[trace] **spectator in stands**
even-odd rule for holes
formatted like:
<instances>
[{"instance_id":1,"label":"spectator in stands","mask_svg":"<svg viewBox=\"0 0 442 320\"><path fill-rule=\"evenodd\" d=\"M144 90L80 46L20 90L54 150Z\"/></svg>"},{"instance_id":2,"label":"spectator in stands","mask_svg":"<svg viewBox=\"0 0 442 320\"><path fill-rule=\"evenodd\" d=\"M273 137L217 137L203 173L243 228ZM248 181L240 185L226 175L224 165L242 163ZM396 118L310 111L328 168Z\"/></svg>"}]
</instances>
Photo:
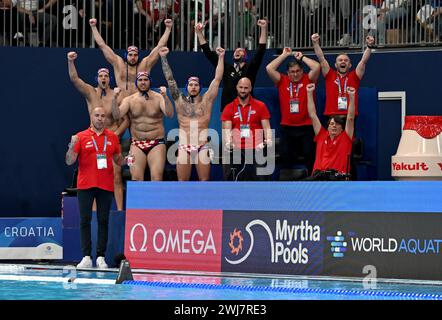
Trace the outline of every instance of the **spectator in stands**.
<instances>
[{"instance_id":1,"label":"spectator in stands","mask_svg":"<svg viewBox=\"0 0 442 320\"><path fill-rule=\"evenodd\" d=\"M292 52L291 48L284 48L283 53L267 65L266 70L271 79L278 88L281 114L280 143L279 142L281 168L292 168L295 158L301 156L310 175L313 167L315 150L313 141L314 135L311 121L308 115L307 104L307 93L306 88L309 83L316 83L319 77L320 71L320 67L319 63L305 56L300 52ZM295 59L288 62L287 67L287 74L282 74L276 70L289 56L294 56ZM308 74L304 73L303 64L307 65L310 70Z\"/></svg>"},{"instance_id":2,"label":"spectator in stands","mask_svg":"<svg viewBox=\"0 0 442 320\"><path fill-rule=\"evenodd\" d=\"M22 33L18 34L17 11L16 6L18 0L0 0L0 38L3 37L5 44L13 45L17 45L19 40L24 37ZM3 30L3 26L5 27Z\"/></svg>"},{"instance_id":3,"label":"spectator in stands","mask_svg":"<svg viewBox=\"0 0 442 320\"><path fill-rule=\"evenodd\" d=\"M62 47L90 47L91 43L91 34L88 29L89 27L89 19L92 18L91 14L94 13L94 15L98 17L97 27L105 40L112 48L114 45L112 29L112 13L109 9L109 3L105 1L85 0L78 1L68 0L57 0L58 4L52 6L52 12L57 11L58 21L58 44ZM76 29L74 26L75 14L76 16L77 20Z\"/></svg>"},{"instance_id":4,"label":"spectator in stands","mask_svg":"<svg viewBox=\"0 0 442 320\"><path fill-rule=\"evenodd\" d=\"M226 180L236 181L263 180L264 176L259 176L257 171L260 164L256 159L264 159L264 152L266 147L272 147L273 143L272 138L272 131L270 125L270 114L266 105L262 102L252 97L252 84L250 79L246 78L241 78L237 84L237 98L225 107L221 115L223 135L223 145L226 151L231 151L233 156L233 160L230 164L231 171L229 175L224 175Z\"/></svg>"},{"instance_id":5,"label":"spectator in stands","mask_svg":"<svg viewBox=\"0 0 442 320\"><path fill-rule=\"evenodd\" d=\"M307 33L311 30L316 30L320 35L325 35L327 22L328 18L328 11L329 1L325 0L302 0L300 2L304 12L306 24L305 29Z\"/></svg>"},{"instance_id":6,"label":"spectator in stands","mask_svg":"<svg viewBox=\"0 0 442 320\"><path fill-rule=\"evenodd\" d=\"M348 55L344 53L337 56L335 64L336 69L332 69L327 61L319 44L320 36L314 33L311 37L315 53L318 58L321 68L322 73L325 79L326 95L326 102L324 115L328 116L335 115L340 115L344 116L347 114L349 105L347 88L352 87L356 89L355 110L355 116L358 116L358 107L357 100L360 83L365 73L366 65L370 57L374 42L374 38L371 36L367 36L366 41L367 47L364 52L362 57L355 70L350 71L352 66L351 61Z\"/></svg>"},{"instance_id":7,"label":"spectator in stands","mask_svg":"<svg viewBox=\"0 0 442 320\"><path fill-rule=\"evenodd\" d=\"M312 83L307 85L308 110L312 123L315 134L316 150L316 158L312 176L306 180L348 180L350 169L350 159L354 129L355 109L355 98L356 92L355 88L347 87L347 93L349 97L349 106L345 122L342 117L331 116L328 121L327 129L323 128L319 119L316 113L316 109L313 94L316 85Z\"/></svg>"},{"instance_id":8,"label":"spectator in stands","mask_svg":"<svg viewBox=\"0 0 442 320\"><path fill-rule=\"evenodd\" d=\"M407 18L408 14L408 7L407 0L384 0L378 12L377 24L378 36L378 45L385 45L385 40L386 26L398 28L400 21Z\"/></svg>"},{"instance_id":9,"label":"spectator in stands","mask_svg":"<svg viewBox=\"0 0 442 320\"><path fill-rule=\"evenodd\" d=\"M125 60L116 54L114 52L104 41L99 32L96 26L97 20L91 18L90 23L93 35L99 47L102 51L106 59L113 67L117 85L123 92L123 97L125 97L135 93L138 91L135 85L136 76L139 71L144 71L149 73L159 58L158 51L160 47L166 46L172 27L173 23L171 19L166 19L165 23L166 25L166 29L157 46L153 48L150 54L139 62L139 51L137 47L133 46L128 47Z\"/></svg>"},{"instance_id":10,"label":"spectator in stands","mask_svg":"<svg viewBox=\"0 0 442 320\"><path fill-rule=\"evenodd\" d=\"M442 38L442 0L431 0L430 4L433 9L433 11L431 14L430 22L434 22L433 32L437 40Z\"/></svg>"},{"instance_id":11,"label":"spectator in stands","mask_svg":"<svg viewBox=\"0 0 442 320\"><path fill-rule=\"evenodd\" d=\"M128 114L130 121L130 130L132 142L130 148L130 153L135 156L135 160L134 165L130 167L130 171L132 180L142 181L144 180L146 164L149 165L151 181L161 181L163 178L163 174L166 158L165 131L163 123L164 116L173 117L174 112L172 103L167 96L165 87L160 87L161 94L151 90L152 77L145 71L138 72L135 83L137 92L123 99L118 108L117 101L121 88L115 88L116 95L114 97L112 109L114 119L117 120Z\"/></svg>"},{"instance_id":12,"label":"spectator in stands","mask_svg":"<svg viewBox=\"0 0 442 320\"><path fill-rule=\"evenodd\" d=\"M342 35L342 36L338 42L338 45L347 46L351 44L352 40L352 31L351 27L352 19L355 13L356 5L355 3L351 4L350 0L342 0L333 2L335 6L333 11L336 12L336 18L338 22L339 29Z\"/></svg>"},{"instance_id":13,"label":"spectator in stands","mask_svg":"<svg viewBox=\"0 0 442 320\"><path fill-rule=\"evenodd\" d=\"M188 50L190 51L194 50L195 44L194 40L195 32L194 33L196 22L201 21L208 22L209 18L210 10L210 0L189 0L190 4L190 7L185 6L185 13L188 13L189 21L186 21L188 36ZM197 20L195 20L195 13L198 8L197 14ZM203 2L204 4L204 15L203 12ZM190 8L190 11L186 10Z\"/></svg>"},{"instance_id":14,"label":"spectator in stands","mask_svg":"<svg viewBox=\"0 0 442 320\"><path fill-rule=\"evenodd\" d=\"M53 36L55 31L57 28L57 17L52 14L45 13L45 10L53 5L57 0L42 1L40 6L40 0L18 0L17 7L19 13L20 20L20 24L26 26L26 32L30 32L30 30L34 29L38 30L38 36L40 41L39 46L44 46L49 47L55 39Z\"/></svg>"},{"instance_id":15,"label":"spectator in stands","mask_svg":"<svg viewBox=\"0 0 442 320\"><path fill-rule=\"evenodd\" d=\"M138 41L138 45L143 48L147 48L148 39L154 39L159 38L160 26L165 27L164 22L167 18L179 15L180 3L178 0L170 1L172 0L135 0L135 5L137 14L135 14L135 34ZM169 38L168 47L173 48L173 46ZM175 24L175 31L179 27Z\"/></svg>"},{"instance_id":16,"label":"spectator in stands","mask_svg":"<svg viewBox=\"0 0 442 320\"><path fill-rule=\"evenodd\" d=\"M68 66L70 79L79 92L81 93L86 100L89 114L91 114L93 108L99 106L103 108L105 112L105 128L112 131L120 138L129 126L129 120L126 115L121 121L115 121L112 116L112 104L114 93L110 86L110 77L109 70L105 68L98 69L96 80L97 82L97 88L84 82L78 75L74 62L77 58L77 52L69 52L67 56L68 60ZM121 173L121 167L114 163L114 192L117 208L119 211L123 210L123 185Z\"/></svg>"},{"instance_id":17,"label":"spectator in stands","mask_svg":"<svg viewBox=\"0 0 442 320\"><path fill-rule=\"evenodd\" d=\"M92 262L91 230L92 208L95 199L97 206L97 217L98 225L96 259L96 266L101 269L107 268L107 264L105 260L105 255L108 239L108 229L109 217L114 187L113 176L113 161L121 166L127 164L127 159L122 158L120 145L117 135L110 130L105 128L106 114L105 110L101 107L94 107L90 115L91 123L89 128L72 136L66 156L65 161L67 165L73 165L78 158L78 175L77 182L79 210L80 210L80 225L81 247L83 258L76 268L92 268Z\"/></svg>"},{"instance_id":18,"label":"spectator in stands","mask_svg":"<svg viewBox=\"0 0 442 320\"><path fill-rule=\"evenodd\" d=\"M193 76L188 79L187 88L187 95L181 93L173 76L172 71L167 61L168 47L160 49L161 61L164 75L168 83L171 94L175 103L179 126L179 143L177 165L176 163L178 181L189 181L191 174L193 162L197 171L198 177L200 181L208 181L210 178L210 144L208 138L208 128L211 117L213 103L217 96L220 83L222 79L224 64L224 57L225 51L221 48L217 48L218 60L214 78L205 94L201 95L201 85L198 77Z\"/></svg>"},{"instance_id":19,"label":"spectator in stands","mask_svg":"<svg viewBox=\"0 0 442 320\"><path fill-rule=\"evenodd\" d=\"M267 20L258 20L257 24L260 28L260 35L259 46L257 51L253 58L250 59L245 48L237 48L233 54L233 65L226 62L224 66L223 83L223 88L221 100L221 112L227 104L232 102L237 97L236 86L240 78L247 77L251 82L251 88L253 88L259 68L263 58L266 49L267 33ZM204 24L198 23L196 24L195 29L202 49L206 57L214 67L218 62L218 55L210 49L209 45L205 39L203 33Z\"/></svg>"}]
</instances>

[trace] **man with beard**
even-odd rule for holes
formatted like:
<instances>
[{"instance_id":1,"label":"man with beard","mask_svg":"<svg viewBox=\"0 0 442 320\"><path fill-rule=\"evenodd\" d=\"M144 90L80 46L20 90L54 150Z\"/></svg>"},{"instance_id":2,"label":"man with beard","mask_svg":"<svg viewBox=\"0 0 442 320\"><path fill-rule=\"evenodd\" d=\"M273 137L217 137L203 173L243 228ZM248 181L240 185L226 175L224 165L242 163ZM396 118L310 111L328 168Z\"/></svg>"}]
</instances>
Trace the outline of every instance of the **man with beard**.
<instances>
[{"instance_id":1,"label":"man with beard","mask_svg":"<svg viewBox=\"0 0 442 320\"><path fill-rule=\"evenodd\" d=\"M148 56L142 59L139 64L139 51L137 47L133 46L129 46L126 53L126 61L115 53L105 42L101 36L96 26L98 20L94 19L90 19L89 23L90 23L93 35L99 47L102 51L106 59L113 67L117 85L122 91L124 97L126 97L137 92L137 89L134 84L137 73L141 71L149 73L159 58L158 51L159 48L167 45L168 40L172 27L173 23L171 19L167 19L164 21L166 28L156 47L151 52Z\"/></svg>"},{"instance_id":2,"label":"man with beard","mask_svg":"<svg viewBox=\"0 0 442 320\"><path fill-rule=\"evenodd\" d=\"M325 79L326 97L324 115L329 117L333 115L338 115L343 118L341 122L345 123L345 117L347 114L349 106L349 98L347 88L352 86L355 90L355 120L358 115L358 91L360 86L360 82L365 74L366 65L371 55L374 42L373 36L367 36L366 41L367 46L360 61L355 70L350 71L352 65L349 56L345 53L337 56L335 63L335 69L331 69L320 47L319 42L320 36L314 33L311 37L315 53L319 60L321 67L322 73ZM357 174L356 165L352 162L352 179L357 181ZM351 161L353 162L353 157L350 157Z\"/></svg>"},{"instance_id":3,"label":"man with beard","mask_svg":"<svg viewBox=\"0 0 442 320\"><path fill-rule=\"evenodd\" d=\"M367 63L370 57L374 40L373 36L367 36L366 41L367 47L364 52L362 57L355 70L350 71L352 66L351 61L348 55L344 53L337 56L335 64L336 70L331 68L325 57L319 44L320 35L314 33L311 37L315 53L318 58L325 81L326 93L326 99L324 115L328 116L335 115L341 115L345 117L348 111L349 104L348 97L349 99L347 88L352 87L356 90L355 99L355 115L357 118L358 112L358 90L360 86L360 82L364 75Z\"/></svg>"},{"instance_id":4,"label":"man with beard","mask_svg":"<svg viewBox=\"0 0 442 320\"><path fill-rule=\"evenodd\" d=\"M121 148L117 136L111 131L105 128L106 117L104 108L99 106L92 109L90 115L91 123L89 128L72 136L65 158L66 165L73 165L78 158L78 177L77 181L78 195L78 201L80 213L80 225L81 247L83 258L81 262L77 265L77 268L92 268L91 222L93 202L96 201L97 207L97 216L98 232L97 230L96 266L101 269L107 268L107 264L105 260L105 255L108 239L108 230L109 216L112 199L112 194L114 186L113 179L113 162L120 166L127 164L127 159L124 159L121 154Z\"/></svg>"},{"instance_id":5,"label":"man with beard","mask_svg":"<svg viewBox=\"0 0 442 320\"><path fill-rule=\"evenodd\" d=\"M222 79L224 64L224 58L225 50L221 48L217 48L218 62L216 69L215 76L204 96L200 95L201 89L199 78L193 76L188 79L187 86L188 96L181 93L174 78L166 57L169 51L167 47L162 47L159 53L161 57L162 66L164 75L168 83L170 92L175 103L179 126L179 144L177 164L176 163L178 181L187 181L190 179L193 161L195 163L199 181L208 181L210 177L210 156L209 152L210 146L208 140L208 126L210 121L212 108L214 101L217 96L220 83Z\"/></svg>"},{"instance_id":6,"label":"man with beard","mask_svg":"<svg viewBox=\"0 0 442 320\"><path fill-rule=\"evenodd\" d=\"M305 180L348 180L348 174L350 171L350 164L349 159L351 154L354 131L355 109L355 100L356 90L351 87L347 87L347 93L349 97L349 106L345 121L341 116L335 115L329 117L327 129L323 128L319 119L316 113L316 109L313 94L315 88L315 84L307 84L308 109L309 115L312 121L313 128L315 133L316 151L316 158L312 176Z\"/></svg>"},{"instance_id":7,"label":"man with beard","mask_svg":"<svg viewBox=\"0 0 442 320\"><path fill-rule=\"evenodd\" d=\"M280 144L281 168L290 168L294 163L295 156L302 156L304 160L303 164L307 167L309 173L311 174L314 162L315 152L313 139L314 133L308 113L307 106L307 95L306 88L309 83L316 82L320 73L320 65L316 61L305 56L300 52L292 52L292 48L284 48L283 53L266 66L267 73L278 89L281 115ZM277 69L285 59L293 55L295 60L290 60L287 65L287 74L279 73ZM308 74L303 72L303 64L307 65L310 70Z\"/></svg>"},{"instance_id":8,"label":"man with beard","mask_svg":"<svg viewBox=\"0 0 442 320\"><path fill-rule=\"evenodd\" d=\"M231 171L229 176L225 177L226 180L240 181L257 180L262 180L257 173L258 164L256 160L259 157L263 159L263 152L265 148L272 146L272 131L270 125L270 114L265 104L258 100L253 98L251 94L252 89L251 80L247 78L243 78L238 81L237 88L237 98L225 107L221 115L223 134L223 144L226 150L233 151L233 162L230 167ZM239 153L241 157L240 160L235 158Z\"/></svg>"},{"instance_id":9,"label":"man with beard","mask_svg":"<svg viewBox=\"0 0 442 320\"><path fill-rule=\"evenodd\" d=\"M267 38L267 26L268 24L266 20L258 20L257 24L260 28L260 32L259 45L257 51L249 63L248 60L246 48L237 48L233 54L233 65L228 63L224 63L223 83L223 87L221 101L221 112L226 105L234 100L237 96L236 85L241 78L246 77L251 81L252 88L253 88L259 68L265 54ZM196 23L195 30L201 47L207 59L216 67L218 63L218 57L216 53L211 50L204 36L204 27L202 23Z\"/></svg>"},{"instance_id":10,"label":"man with beard","mask_svg":"<svg viewBox=\"0 0 442 320\"><path fill-rule=\"evenodd\" d=\"M164 114L169 118L173 117L174 112L172 104L167 96L165 87L160 88L161 94L150 89L152 79L148 72L138 72L135 83L138 92L124 98L119 106L117 106L117 99L121 92L121 88L114 88L115 96L113 100L112 109L113 118L117 120L128 114L130 121L130 130L132 142L130 148L130 153L136 158L130 169L132 180L143 181L146 165L147 164L150 170L150 176L152 181L161 181L163 178L163 174L166 158L165 131L163 123Z\"/></svg>"},{"instance_id":11,"label":"man with beard","mask_svg":"<svg viewBox=\"0 0 442 320\"><path fill-rule=\"evenodd\" d=\"M77 58L77 52L70 52L67 54L68 62L68 67L70 79L79 92L81 93L86 100L89 114L97 107L102 107L105 112L105 125L106 129L113 131L120 139L129 125L129 120L127 116L118 121L115 121L112 116L112 101L114 97L114 93L110 86L110 77L109 70L105 68L99 69L96 76L97 88L84 82L78 75L74 62ZM121 173L121 168L118 164L114 163L114 192L116 204L119 211L123 210L123 185Z\"/></svg>"}]
</instances>

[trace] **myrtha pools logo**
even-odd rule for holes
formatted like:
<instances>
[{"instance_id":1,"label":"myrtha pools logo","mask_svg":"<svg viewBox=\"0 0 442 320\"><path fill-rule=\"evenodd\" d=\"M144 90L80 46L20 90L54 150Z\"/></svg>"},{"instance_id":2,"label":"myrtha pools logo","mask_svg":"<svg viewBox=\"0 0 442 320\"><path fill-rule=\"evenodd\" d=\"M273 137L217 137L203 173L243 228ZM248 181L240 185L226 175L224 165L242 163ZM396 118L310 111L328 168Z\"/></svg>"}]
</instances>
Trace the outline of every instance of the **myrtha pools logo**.
<instances>
[{"instance_id":1,"label":"myrtha pools logo","mask_svg":"<svg viewBox=\"0 0 442 320\"><path fill-rule=\"evenodd\" d=\"M239 227L228 233L228 245L231 256L225 258L226 262L232 265L237 265L246 261L256 248L255 256L264 255L270 254L270 262L274 264L294 264L305 265L309 263L309 250L318 246L314 243L320 243L321 239L320 234L320 226L315 224L311 224L308 219L302 220L292 224L286 219L281 220L277 219L269 223L259 219L251 220L245 227L243 232Z\"/></svg>"},{"instance_id":2,"label":"myrtha pools logo","mask_svg":"<svg viewBox=\"0 0 442 320\"><path fill-rule=\"evenodd\" d=\"M344 257L344 252L348 251L347 250L347 242L345 242L345 239L343 235L342 236L342 231L337 231L336 236L327 236L327 240L330 242L331 246L331 251L333 255L333 257L337 258L341 258Z\"/></svg>"}]
</instances>

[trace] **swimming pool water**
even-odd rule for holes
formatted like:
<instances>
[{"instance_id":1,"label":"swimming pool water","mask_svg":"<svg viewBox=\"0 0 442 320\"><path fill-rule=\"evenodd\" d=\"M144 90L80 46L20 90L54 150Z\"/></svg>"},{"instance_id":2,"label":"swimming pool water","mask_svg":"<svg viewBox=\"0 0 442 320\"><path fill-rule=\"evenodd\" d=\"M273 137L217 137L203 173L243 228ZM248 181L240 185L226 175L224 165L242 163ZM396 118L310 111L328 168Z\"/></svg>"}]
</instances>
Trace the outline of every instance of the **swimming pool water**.
<instances>
[{"instance_id":1,"label":"swimming pool water","mask_svg":"<svg viewBox=\"0 0 442 320\"><path fill-rule=\"evenodd\" d=\"M92 284L40 281L22 281L0 280L0 300L7 300L401 300L416 299L420 297L388 296L383 293L437 294L442 295L442 287L435 285L418 285L383 283L378 283L368 291L383 294L379 296L369 296L356 293L367 290L361 282L299 279L293 278L263 278L196 276L185 276L165 274L145 274L141 275L134 275L135 279L144 281L151 285L109 284ZM53 277L72 277L69 273L58 270L27 270L14 273L18 275ZM101 279L112 280L117 277L116 273L102 272L75 272L75 278ZM277 292L275 288L299 289L298 292ZM207 288L196 288L188 284L205 284ZM344 290L345 294L338 294L337 290ZM254 291L254 288L265 288L260 291ZM167 287L161 283L167 283L172 285ZM317 288L321 292L310 292ZM326 290L332 292L327 294Z\"/></svg>"}]
</instances>

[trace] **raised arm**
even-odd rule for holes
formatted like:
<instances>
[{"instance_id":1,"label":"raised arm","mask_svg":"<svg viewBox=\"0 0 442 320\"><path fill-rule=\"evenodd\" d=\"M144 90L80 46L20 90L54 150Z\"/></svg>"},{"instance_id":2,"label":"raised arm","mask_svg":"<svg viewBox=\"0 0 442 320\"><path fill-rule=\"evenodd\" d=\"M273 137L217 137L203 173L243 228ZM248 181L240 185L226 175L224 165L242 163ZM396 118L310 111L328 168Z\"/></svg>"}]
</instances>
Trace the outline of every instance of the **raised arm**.
<instances>
[{"instance_id":1,"label":"raised arm","mask_svg":"<svg viewBox=\"0 0 442 320\"><path fill-rule=\"evenodd\" d=\"M266 67L266 71L273 83L277 85L280 82L281 76L280 72L277 71L278 67L290 56L292 55L292 49L287 47L285 47L283 51L279 56L269 63Z\"/></svg>"},{"instance_id":2,"label":"raised arm","mask_svg":"<svg viewBox=\"0 0 442 320\"><path fill-rule=\"evenodd\" d=\"M46 9L50 8L53 5L59 1L57 0L50 0L43 6L44 7L38 10L39 13L44 13Z\"/></svg>"},{"instance_id":3,"label":"raised arm","mask_svg":"<svg viewBox=\"0 0 442 320\"><path fill-rule=\"evenodd\" d=\"M97 44L103 53L105 58L114 68L117 67L119 62L123 62L122 58L115 54L113 50L107 45L101 36L97 28L96 23L97 25L97 20L94 18L89 20L89 22L95 40Z\"/></svg>"},{"instance_id":4,"label":"raised arm","mask_svg":"<svg viewBox=\"0 0 442 320\"><path fill-rule=\"evenodd\" d=\"M74 164L78 157L78 152L77 154L74 150L75 146L79 139L77 135L75 135L71 137L71 141L68 146L68 149L65 156L65 162L67 165L71 165Z\"/></svg>"},{"instance_id":5,"label":"raised arm","mask_svg":"<svg viewBox=\"0 0 442 320\"><path fill-rule=\"evenodd\" d=\"M320 36L316 33L311 36L311 38L313 45L314 51L319 61L320 66L324 77L329 73L330 67L328 61L325 59L324 54L319 44Z\"/></svg>"},{"instance_id":6,"label":"raised arm","mask_svg":"<svg viewBox=\"0 0 442 320\"><path fill-rule=\"evenodd\" d=\"M169 53L169 49L166 47L162 47L159 52L161 59L162 66L163 72L165 78L168 83L168 86L172 96L173 100L176 101L179 99L181 94L179 90L176 82L174 78L173 79L173 74L167 60L167 54Z\"/></svg>"},{"instance_id":7,"label":"raised arm","mask_svg":"<svg viewBox=\"0 0 442 320\"><path fill-rule=\"evenodd\" d=\"M356 68L356 74L360 80L361 79L362 79L365 73L366 64L367 64L369 59L371 55L372 47L374 43L374 38L371 36L367 36L366 41L367 46L361 59Z\"/></svg>"},{"instance_id":8,"label":"raised arm","mask_svg":"<svg viewBox=\"0 0 442 320\"><path fill-rule=\"evenodd\" d=\"M224 62L225 50L219 46L216 50L216 51L218 55L218 63L215 72L215 76L210 85L205 95L210 101L214 100L218 94L218 89L223 77L224 67Z\"/></svg>"},{"instance_id":9,"label":"raised arm","mask_svg":"<svg viewBox=\"0 0 442 320\"><path fill-rule=\"evenodd\" d=\"M94 89L92 86L86 83L81 79L79 78L75 65L74 61L76 60L78 56L76 52L69 52L67 55L69 76L71 81L80 93L87 98L89 98L92 93L93 93Z\"/></svg>"},{"instance_id":10,"label":"raised arm","mask_svg":"<svg viewBox=\"0 0 442 320\"><path fill-rule=\"evenodd\" d=\"M140 66L141 70L146 70L149 72L157 62L159 58L159 52L160 48L165 47L167 47L167 43L173 26L173 20L171 19L167 19L164 21L166 28L161 38L160 38L156 47L154 47L148 56L142 59Z\"/></svg>"},{"instance_id":11,"label":"raised arm","mask_svg":"<svg viewBox=\"0 0 442 320\"><path fill-rule=\"evenodd\" d=\"M162 86L158 89L160 89L160 93L162 96L163 100L160 105L160 107L162 111L168 118L172 118L174 115L174 109L171 101L167 95L167 91L166 87Z\"/></svg>"},{"instance_id":12,"label":"raised arm","mask_svg":"<svg viewBox=\"0 0 442 320\"><path fill-rule=\"evenodd\" d=\"M354 130L355 110L355 94L356 90L352 87L348 87L347 90L349 97L349 106L347 115L346 119L346 123L345 130L347 134L350 138L353 138Z\"/></svg>"},{"instance_id":13,"label":"raised arm","mask_svg":"<svg viewBox=\"0 0 442 320\"><path fill-rule=\"evenodd\" d=\"M267 44L268 30L268 25L267 20L261 19L257 21L257 24L260 28L260 33L259 44L263 44L265 45Z\"/></svg>"},{"instance_id":14,"label":"raised arm","mask_svg":"<svg viewBox=\"0 0 442 320\"><path fill-rule=\"evenodd\" d=\"M306 89L307 91L307 104L309 116L312 121L313 128L316 136L319 133L322 125L318 117L316 112L316 108L313 95L315 88L315 84L311 83L309 84L308 84Z\"/></svg>"},{"instance_id":15,"label":"raised arm","mask_svg":"<svg viewBox=\"0 0 442 320\"><path fill-rule=\"evenodd\" d=\"M195 27L195 31L199 41L201 48L203 51L206 57L210 62L212 65L216 67L218 63L218 58L217 54L213 51L211 49L205 38L203 33L204 31L204 25L201 23L196 23Z\"/></svg>"},{"instance_id":16,"label":"raised arm","mask_svg":"<svg viewBox=\"0 0 442 320\"><path fill-rule=\"evenodd\" d=\"M117 104L119 94L121 93L121 89L117 87L115 88L114 89L114 96L112 102L112 115L114 119L114 120L118 120L126 115L129 110L130 104L129 106L129 102L130 96L123 99L120 105L118 107L118 102Z\"/></svg>"},{"instance_id":17,"label":"raised arm","mask_svg":"<svg viewBox=\"0 0 442 320\"><path fill-rule=\"evenodd\" d=\"M299 61L303 62L304 63L308 66L310 70L308 74L310 80L314 82L318 80L321 68L319 63L316 61L305 56L300 52L296 52L295 54L295 58Z\"/></svg>"},{"instance_id":18,"label":"raised arm","mask_svg":"<svg viewBox=\"0 0 442 320\"><path fill-rule=\"evenodd\" d=\"M256 78L258 71L263 59L264 55L266 51L267 29L268 24L267 20L258 20L257 24L260 28L260 38L258 48L256 52L250 62L248 69L248 77L252 78Z\"/></svg>"}]
</instances>

